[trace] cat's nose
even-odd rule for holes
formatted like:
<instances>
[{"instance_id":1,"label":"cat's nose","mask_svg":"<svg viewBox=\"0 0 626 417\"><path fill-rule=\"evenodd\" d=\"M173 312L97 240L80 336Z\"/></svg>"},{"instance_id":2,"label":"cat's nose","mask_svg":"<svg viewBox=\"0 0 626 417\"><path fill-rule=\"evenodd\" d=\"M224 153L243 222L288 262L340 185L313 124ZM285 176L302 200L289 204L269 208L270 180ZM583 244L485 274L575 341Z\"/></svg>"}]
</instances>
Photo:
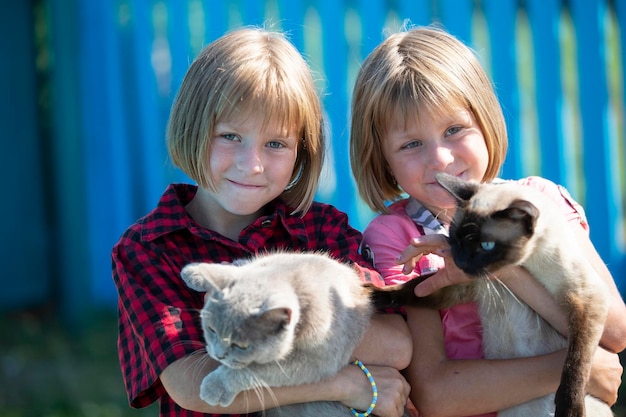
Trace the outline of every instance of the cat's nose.
<instances>
[{"instance_id":1,"label":"cat's nose","mask_svg":"<svg viewBox=\"0 0 626 417\"><path fill-rule=\"evenodd\" d=\"M215 359L219 360L223 360L224 359L228 356L228 352L226 350L222 349L216 349L214 353L214 355Z\"/></svg>"},{"instance_id":2,"label":"cat's nose","mask_svg":"<svg viewBox=\"0 0 626 417\"><path fill-rule=\"evenodd\" d=\"M222 349L218 350L214 348L211 348L207 345L206 350L209 355L210 356L216 360L220 360L224 359L227 355L227 352Z\"/></svg>"}]
</instances>

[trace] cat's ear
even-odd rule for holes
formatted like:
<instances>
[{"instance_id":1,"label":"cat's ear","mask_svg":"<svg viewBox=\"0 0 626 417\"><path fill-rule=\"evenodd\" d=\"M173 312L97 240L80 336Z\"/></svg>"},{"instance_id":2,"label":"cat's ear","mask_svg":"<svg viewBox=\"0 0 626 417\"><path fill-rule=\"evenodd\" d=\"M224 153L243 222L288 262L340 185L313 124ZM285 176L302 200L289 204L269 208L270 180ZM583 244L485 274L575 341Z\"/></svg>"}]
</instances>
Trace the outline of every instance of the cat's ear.
<instances>
[{"instance_id":1,"label":"cat's ear","mask_svg":"<svg viewBox=\"0 0 626 417\"><path fill-rule=\"evenodd\" d=\"M459 203L463 203L469 201L476 192L478 190L479 184L477 183L466 181L452 175L445 173L437 173L435 176L436 181L454 197Z\"/></svg>"},{"instance_id":2,"label":"cat's ear","mask_svg":"<svg viewBox=\"0 0 626 417\"><path fill-rule=\"evenodd\" d=\"M503 215L514 220L523 222L528 233L532 233L540 213L538 208L530 202L526 200L517 199L512 202L507 209L503 210Z\"/></svg>"},{"instance_id":3,"label":"cat's ear","mask_svg":"<svg viewBox=\"0 0 626 417\"><path fill-rule=\"evenodd\" d=\"M285 307L279 308L274 308L266 310L260 317L260 321L265 325L268 330L277 332L288 326L291 322L292 318L292 309Z\"/></svg>"},{"instance_id":4,"label":"cat's ear","mask_svg":"<svg viewBox=\"0 0 626 417\"><path fill-rule=\"evenodd\" d=\"M192 263L185 266L181 271L181 276L189 288L202 292L216 292L221 290L217 277L223 274L215 273L215 270L227 267L227 265L203 263Z\"/></svg>"}]
</instances>

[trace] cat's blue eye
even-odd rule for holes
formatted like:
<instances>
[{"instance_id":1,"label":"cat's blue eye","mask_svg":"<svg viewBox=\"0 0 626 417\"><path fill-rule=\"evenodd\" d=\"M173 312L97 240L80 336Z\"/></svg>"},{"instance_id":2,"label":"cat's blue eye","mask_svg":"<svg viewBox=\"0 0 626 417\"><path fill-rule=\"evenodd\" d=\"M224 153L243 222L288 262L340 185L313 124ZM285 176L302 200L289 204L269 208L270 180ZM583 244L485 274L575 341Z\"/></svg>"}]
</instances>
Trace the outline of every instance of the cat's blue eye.
<instances>
[{"instance_id":1,"label":"cat's blue eye","mask_svg":"<svg viewBox=\"0 0 626 417\"><path fill-rule=\"evenodd\" d=\"M494 249L495 247L495 242L493 241L484 241L482 242L481 243L481 248L486 251L490 251Z\"/></svg>"}]
</instances>

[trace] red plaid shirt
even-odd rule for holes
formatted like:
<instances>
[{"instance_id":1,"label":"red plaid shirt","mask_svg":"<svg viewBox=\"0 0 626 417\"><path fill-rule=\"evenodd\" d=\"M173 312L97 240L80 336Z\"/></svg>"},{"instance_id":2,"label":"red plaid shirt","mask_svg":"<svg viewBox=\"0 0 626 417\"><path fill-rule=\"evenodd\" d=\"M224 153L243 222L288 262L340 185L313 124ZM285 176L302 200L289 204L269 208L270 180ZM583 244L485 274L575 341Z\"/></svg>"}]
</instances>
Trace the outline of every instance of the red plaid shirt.
<instances>
[{"instance_id":1,"label":"red plaid shirt","mask_svg":"<svg viewBox=\"0 0 626 417\"><path fill-rule=\"evenodd\" d=\"M190 262L228 262L270 249L280 248L301 251L327 251L334 257L348 262L369 265L357 254L362 234L349 226L347 216L330 205L315 203L304 217L290 215L291 209L279 201L274 202L269 215L260 217L240 234L239 241L235 242L219 234L198 225L186 212L185 207L195 195L197 186L178 184L169 186L160 200L157 208L127 229L113 249L112 254L113 278L119 294L119 328L118 351L121 368L131 407L142 408L159 399L160 416L207 416L180 408L169 396L160 382L159 375L171 363L193 352L204 349L202 331L199 325L197 310L203 307L203 295L189 290L180 277L180 269ZM372 270L358 266L364 281L373 281L383 286L381 277Z\"/></svg>"}]
</instances>

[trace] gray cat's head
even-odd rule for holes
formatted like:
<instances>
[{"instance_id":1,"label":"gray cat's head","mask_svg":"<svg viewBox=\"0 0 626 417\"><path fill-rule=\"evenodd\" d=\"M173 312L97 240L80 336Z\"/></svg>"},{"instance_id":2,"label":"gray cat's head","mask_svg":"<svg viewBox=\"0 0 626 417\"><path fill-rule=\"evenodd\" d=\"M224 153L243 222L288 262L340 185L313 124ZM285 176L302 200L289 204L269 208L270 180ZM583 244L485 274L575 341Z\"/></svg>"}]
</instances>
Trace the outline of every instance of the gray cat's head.
<instances>
[{"instance_id":1,"label":"gray cat's head","mask_svg":"<svg viewBox=\"0 0 626 417\"><path fill-rule=\"evenodd\" d=\"M265 283L264 273L250 264L236 265L195 263L185 266L181 272L182 277L190 288L206 292L205 304L201 312L201 318L207 353L216 360L231 368L242 368L253 362L260 363L274 362L286 356L291 349L295 328L299 318L299 304L293 289L286 284L277 286L275 282L270 289Z\"/></svg>"},{"instance_id":2,"label":"gray cat's head","mask_svg":"<svg viewBox=\"0 0 626 417\"><path fill-rule=\"evenodd\" d=\"M539 211L535 205L530 202L523 186L514 183L500 184L483 184L465 181L451 175L442 173L436 175L436 180L457 200L458 206L449 231L449 242L454 260L458 267L469 275L482 276L508 265L521 264L532 249L532 240L535 234Z\"/></svg>"}]
</instances>

